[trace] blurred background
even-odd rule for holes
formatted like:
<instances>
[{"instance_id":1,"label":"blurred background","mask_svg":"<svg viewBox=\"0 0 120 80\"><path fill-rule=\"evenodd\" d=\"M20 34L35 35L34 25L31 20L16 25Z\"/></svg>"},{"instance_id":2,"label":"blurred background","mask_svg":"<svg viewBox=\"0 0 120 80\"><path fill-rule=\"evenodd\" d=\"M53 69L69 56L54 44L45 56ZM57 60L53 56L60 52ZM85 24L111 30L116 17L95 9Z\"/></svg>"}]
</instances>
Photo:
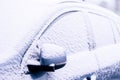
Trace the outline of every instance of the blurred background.
<instances>
[{"instance_id":1,"label":"blurred background","mask_svg":"<svg viewBox=\"0 0 120 80\"><path fill-rule=\"evenodd\" d=\"M120 15L120 0L82 0L86 2L87 2L101 6L110 10L114 12L119 15Z\"/></svg>"}]
</instances>

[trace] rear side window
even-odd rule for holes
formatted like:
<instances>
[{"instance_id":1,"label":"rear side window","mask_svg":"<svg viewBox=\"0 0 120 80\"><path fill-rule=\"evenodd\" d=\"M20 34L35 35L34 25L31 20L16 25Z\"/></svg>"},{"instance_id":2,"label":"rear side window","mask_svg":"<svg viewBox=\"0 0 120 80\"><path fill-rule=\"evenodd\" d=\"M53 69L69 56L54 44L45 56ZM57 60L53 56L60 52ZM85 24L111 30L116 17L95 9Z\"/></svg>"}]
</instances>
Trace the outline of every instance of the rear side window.
<instances>
[{"instance_id":1,"label":"rear side window","mask_svg":"<svg viewBox=\"0 0 120 80\"><path fill-rule=\"evenodd\" d=\"M114 44L114 37L115 39L114 34L112 27L113 27L116 25L112 26L111 22L108 18L101 15L96 14L92 13L88 13L89 18L92 28L92 30L93 32L96 45L96 46L100 47L98 46L103 46L111 44Z\"/></svg>"}]
</instances>

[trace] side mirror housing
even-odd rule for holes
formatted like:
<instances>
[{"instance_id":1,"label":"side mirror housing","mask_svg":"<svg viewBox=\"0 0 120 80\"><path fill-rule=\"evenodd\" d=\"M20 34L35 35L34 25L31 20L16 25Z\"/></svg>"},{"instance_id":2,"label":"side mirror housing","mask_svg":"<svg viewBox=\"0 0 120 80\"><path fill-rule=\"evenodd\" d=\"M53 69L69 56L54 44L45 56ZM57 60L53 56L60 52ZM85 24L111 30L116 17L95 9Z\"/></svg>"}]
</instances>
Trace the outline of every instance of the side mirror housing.
<instances>
[{"instance_id":1,"label":"side mirror housing","mask_svg":"<svg viewBox=\"0 0 120 80\"><path fill-rule=\"evenodd\" d=\"M40 60L39 63L41 64L34 64L36 63L29 64L27 65L29 72L36 73L34 72L44 71L48 71L46 72L52 71L56 71L54 70L59 69L65 66L67 59L65 51L65 49L59 46L52 44L43 44L42 48L41 46L40 56Z\"/></svg>"}]
</instances>

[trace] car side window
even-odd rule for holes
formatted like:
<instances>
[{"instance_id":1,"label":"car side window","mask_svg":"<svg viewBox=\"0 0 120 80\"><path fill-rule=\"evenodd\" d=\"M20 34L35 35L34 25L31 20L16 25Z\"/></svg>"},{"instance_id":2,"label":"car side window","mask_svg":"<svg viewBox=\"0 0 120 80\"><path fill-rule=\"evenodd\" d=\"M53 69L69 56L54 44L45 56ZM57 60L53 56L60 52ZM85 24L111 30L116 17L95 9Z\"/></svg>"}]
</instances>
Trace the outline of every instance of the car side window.
<instances>
[{"instance_id":1,"label":"car side window","mask_svg":"<svg viewBox=\"0 0 120 80\"><path fill-rule=\"evenodd\" d=\"M46 31L44 34L45 35L42 35L39 41L40 41L40 44L47 43L51 43L59 45L65 47L67 49L67 53L75 53L79 51L89 50L88 49L88 41L89 43L88 38L87 29L86 25L87 25L85 22L84 17L82 12L71 12L73 13L68 13L63 15L60 17L49 26L51 27L47 30Z\"/></svg>"},{"instance_id":2,"label":"car side window","mask_svg":"<svg viewBox=\"0 0 120 80\"><path fill-rule=\"evenodd\" d=\"M105 16L93 13L88 13L89 19L92 26L92 28L95 40L96 44L96 46L100 47L101 46L109 45L110 44L114 44L115 41L114 40L115 36L114 38L114 34L112 29L111 20L110 22L109 18L105 17Z\"/></svg>"}]
</instances>

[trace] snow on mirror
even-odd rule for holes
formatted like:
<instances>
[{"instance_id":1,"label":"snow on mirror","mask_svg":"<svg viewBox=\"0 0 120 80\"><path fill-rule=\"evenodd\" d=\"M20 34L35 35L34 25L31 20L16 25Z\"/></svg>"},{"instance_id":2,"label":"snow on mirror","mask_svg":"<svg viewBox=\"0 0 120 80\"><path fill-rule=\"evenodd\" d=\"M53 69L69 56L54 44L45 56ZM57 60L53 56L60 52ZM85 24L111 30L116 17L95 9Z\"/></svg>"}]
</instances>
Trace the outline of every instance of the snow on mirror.
<instances>
[{"instance_id":1,"label":"snow on mirror","mask_svg":"<svg viewBox=\"0 0 120 80\"><path fill-rule=\"evenodd\" d=\"M41 48L40 54L40 58L39 62L36 63L35 61L30 61L30 59L27 65L27 66L29 70L29 72L34 73L42 71L55 71L55 70L63 67L64 65L65 67L66 62L66 58L65 49L59 46L52 44L43 44L43 46Z\"/></svg>"}]
</instances>

